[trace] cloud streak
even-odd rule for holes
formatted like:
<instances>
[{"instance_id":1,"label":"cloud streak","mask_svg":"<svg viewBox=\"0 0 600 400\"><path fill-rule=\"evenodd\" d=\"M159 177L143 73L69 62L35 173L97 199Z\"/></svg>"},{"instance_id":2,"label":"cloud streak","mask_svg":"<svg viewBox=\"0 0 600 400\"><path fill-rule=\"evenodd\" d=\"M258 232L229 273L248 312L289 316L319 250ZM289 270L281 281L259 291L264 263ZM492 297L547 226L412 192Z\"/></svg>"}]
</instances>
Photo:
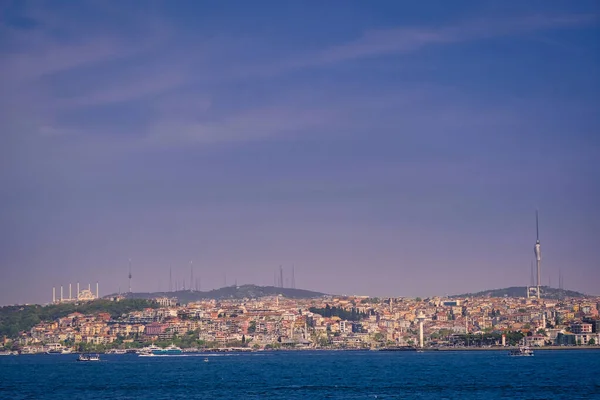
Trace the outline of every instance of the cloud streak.
<instances>
[{"instance_id":1,"label":"cloud streak","mask_svg":"<svg viewBox=\"0 0 600 400\"><path fill-rule=\"evenodd\" d=\"M512 36L554 29L573 28L587 26L598 21L598 16L590 14L573 14L560 16L542 15L536 15L524 17L488 19L483 18L458 24L435 28L421 27L399 27L388 29L367 30L357 39L329 47L317 52L279 63L276 68L265 69L270 73L309 67L321 67L343 62L376 57L410 53L428 46L450 44L488 39L499 37Z\"/></svg>"},{"instance_id":2,"label":"cloud streak","mask_svg":"<svg viewBox=\"0 0 600 400\"><path fill-rule=\"evenodd\" d=\"M4 25L2 29L12 50L5 53L5 61L0 68L0 83L9 93L21 92L20 96L0 99L0 103L9 103L19 117L28 110L40 110L31 120L39 120L41 134L53 136L60 132L94 131L94 127L68 120L82 109L91 110L114 104L129 105L147 101L148 115L138 128L148 136L146 142L165 143L165 139L200 144L264 138L291 131L325 125L327 118L339 118L335 113L313 109L291 109L273 104L252 104L221 118L221 122L210 121L205 113L181 103L181 107L171 107L172 115L161 115L161 95L199 84L196 94L185 94L185 101L205 105L214 96L214 89L202 90L214 81L224 84L232 80L272 77L308 68L328 67L338 63L397 54L407 54L428 46L443 45L553 29L583 26L597 20L595 16L580 14L557 16L540 15L515 18L482 19L434 28L413 27L367 30L360 38L302 55L283 55L273 60L262 60L237 67L234 57L220 68L207 64L212 55L227 49L199 47L200 53L196 54L182 51L178 46L176 33L164 28L168 23L158 22L158 34L154 28L155 18L137 18L132 25L138 41L109 31L95 30L80 39L63 40L50 33L58 29L81 29L81 24L66 23L61 26L59 14L47 16L36 9L28 14L40 21L37 28L24 30ZM75 71L84 84L75 95L60 94L64 86L52 76ZM130 63L143 62L147 65L132 76L111 65L117 62ZM139 37L147 37L140 43Z\"/></svg>"}]
</instances>

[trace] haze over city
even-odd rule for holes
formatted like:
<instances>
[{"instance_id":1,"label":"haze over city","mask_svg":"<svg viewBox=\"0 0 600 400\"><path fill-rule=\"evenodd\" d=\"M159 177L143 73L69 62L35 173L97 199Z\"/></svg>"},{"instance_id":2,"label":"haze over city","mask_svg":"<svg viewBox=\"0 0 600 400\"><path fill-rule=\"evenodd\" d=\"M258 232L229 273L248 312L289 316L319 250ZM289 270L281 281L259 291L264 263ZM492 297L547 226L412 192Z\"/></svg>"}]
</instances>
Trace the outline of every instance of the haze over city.
<instances>
[{"instance_id":1,"label":"haze over city","mask_svg":"<svg viewBox=\"0 0 600 400\"><path fill-rule=\"evenodd\" d=\"M330 293L381 296L423 296L453 294L528 284L536 234L535 213L539 209L543 284L557 287L560 269L565 288L598 295L600 220L600 86L599 9L596 1L492 2L482 1L376 2L218 2L122 2L4 1L0 9L0 304L50 302L53 286L99 282L101 295L128 290L128 258L132 260L132 291L168 290L170 266L176 282L189 281L191 260L203 291L236 282L273 285L275 273L282 264L288 287L294 265L296 287Z\"/></svg>"}]
</instances>

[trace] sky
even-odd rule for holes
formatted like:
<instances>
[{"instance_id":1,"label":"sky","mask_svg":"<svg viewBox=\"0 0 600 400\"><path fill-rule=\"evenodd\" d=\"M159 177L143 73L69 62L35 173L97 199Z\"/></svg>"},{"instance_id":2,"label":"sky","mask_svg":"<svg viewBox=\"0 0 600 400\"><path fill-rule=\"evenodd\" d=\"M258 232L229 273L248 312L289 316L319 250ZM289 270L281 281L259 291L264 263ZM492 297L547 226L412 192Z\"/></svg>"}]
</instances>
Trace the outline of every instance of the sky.
<instances>
[{"instance_id":1,"label":"sky","mask_svg":"<svg viewBox=\"0 0 600 400\"><path fill-rule=\"evenodd\" d=\"M55 287L99 282L101 295L128 290L128 262L131 258L133 291L169 290L169 269L178 286L190 281L190 260L201 290L235 284L273 285L278 266L282 266L287 287L294 267L296 287L337 294L383 296L433 296L529 284L536 235L535 211L539 209L542 252L542 283L557 287L560 270L566 288L597 295L600 282L600 7L596 1L314 1L292 2L270 1L13 1L1 0L0 11L0 304L48 303Z\"/></svg>"}]
</instances>

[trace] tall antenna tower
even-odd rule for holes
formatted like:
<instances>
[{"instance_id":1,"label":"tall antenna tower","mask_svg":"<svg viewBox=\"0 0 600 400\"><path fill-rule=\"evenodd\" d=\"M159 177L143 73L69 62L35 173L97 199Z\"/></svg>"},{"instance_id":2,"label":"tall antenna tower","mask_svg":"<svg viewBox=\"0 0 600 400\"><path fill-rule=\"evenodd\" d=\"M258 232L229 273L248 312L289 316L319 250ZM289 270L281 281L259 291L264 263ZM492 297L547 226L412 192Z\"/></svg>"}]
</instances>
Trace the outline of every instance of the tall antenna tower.
<instances>
[{"instance_id":1,"label":"tall antenna tower","mask_svg":"<svg viewBox=\"0 0 600 400\"><path fill-rule=\"evenodd\" d=\"M531 261L530 272L531 272L530 279L530 287L533 287L535 285L534 270L534 266L533 261Z\"/></svg>"},{"instance_id":2,"label":"tall antenna tower","mask_svg":"<svg viewBox=\"0 0 600 400\"><path fill-rule=\"evenodd\" d=\"M129 282L129 291L127 292L131 293L132 292L131 285L132 274L131 269L131 258L129 258L129 272L128 276Z\"/></svg>"},{"instance_id":3,"label":"tall antenna tower","mask_svg":"<svg viewBox=\"0 0 600 400\"><path fill-rule=\"evenodd\" d=\"M295 269L294 265L292 265L292 269L291 284L291 288L294 289L296 288L295 279Z\"/></svg>"},{"instance_id":4,"label":"tall antenna tower","mask_svg":"<svg viewBox=\"0 0 600 400\"><path fill-rule=\"evenodd\" d=\"M193 292L193 284L194 280L193 275L193 267L192 260L190 260L190 291Z\"/></svg>"},{"instance_id":5,"label":"tall antenna tower","mask_svg":"<svg viewBox=\"0 0 600 400\"><path fill-rule=\"evenodd\" d=\"M536 258L537 272L537 298L540 299L541 269L541 246L539 238L539 227L538 212L536 209L536 243L534 247L534 253Z\"/></svg>"},{"instance_id":6,"label":"tall antenna tower","mask_svg":"<svg viewBox=\"0 0 600 400\"><path fill-rule=\"evenodd\" d=\"M283 269L281 265L279 267L279 276L280 274L279 281L279 287L282 288L284 287L283 280Z\"/></svg>"},{"instance_id":7,"label":"tall antenna tower","mask_svg":"<svg viewBox=\"0 0 600 400\"><path fill-rule=\"evenodd\" d=\"M564 289L563 282L562 272L559 268L559 289L563 290Z\"/></svg>"}]
</instances>

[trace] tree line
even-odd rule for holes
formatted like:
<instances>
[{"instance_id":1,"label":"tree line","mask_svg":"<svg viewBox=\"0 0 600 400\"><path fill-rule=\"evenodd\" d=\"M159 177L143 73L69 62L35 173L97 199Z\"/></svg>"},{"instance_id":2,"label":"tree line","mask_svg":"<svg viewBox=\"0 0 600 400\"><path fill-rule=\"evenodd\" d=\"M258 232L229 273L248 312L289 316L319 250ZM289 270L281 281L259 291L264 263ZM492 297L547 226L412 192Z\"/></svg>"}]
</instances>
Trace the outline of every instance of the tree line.
<instances>
[{"instance_id":1,"label":"tree line","mask_svg":"<svg viewBox=\"0 0 600 400\"><path fill-rule=\"evenodd\" d=\"M158 304L152 301L143 299L127 299L119 301L99 300L83 303L70 303L54 304L45 306L37 305L32 305L10 306L0 307L0 337L16 338L21 331L28 331L34 326L43 321L52 321L66 316L72 313L77 312L84 314L97 314L101 312L105 312L115 318L133 311L140 311L147 308L158 308Z\"/></svg>"},{"instance_id":2,"label":"tree line","mask_svg":"<svg viewBox=\"0 0 600 400\"><path fill-rule=\"evenodd\" d=\"M343 308L335 307L331 307L328 303L325 308L310 307L309 311L327 318L334 317L338 317L343 320L352 321L358 321L364 318L368 318L368 313L360 312L354 307L349 310Z\"/></svg>"}]
</instances>

